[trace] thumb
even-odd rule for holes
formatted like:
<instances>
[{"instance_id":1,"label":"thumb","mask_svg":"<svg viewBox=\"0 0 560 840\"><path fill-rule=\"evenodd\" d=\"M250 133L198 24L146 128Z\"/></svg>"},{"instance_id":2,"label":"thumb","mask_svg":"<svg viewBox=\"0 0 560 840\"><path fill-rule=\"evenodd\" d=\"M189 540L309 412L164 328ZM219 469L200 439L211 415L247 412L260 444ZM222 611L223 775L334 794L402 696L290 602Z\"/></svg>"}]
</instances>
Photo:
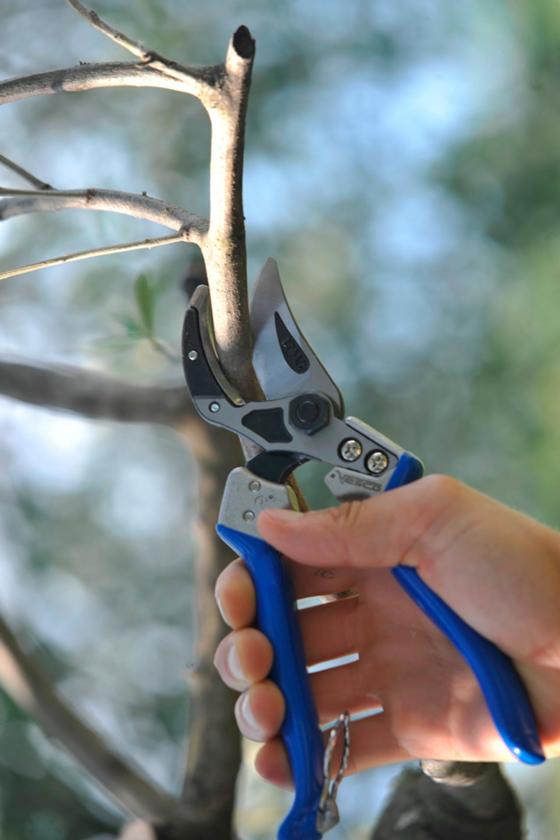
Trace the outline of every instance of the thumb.
<instances>
[{"instance_id":1,"label":"thumb","mask_svg":"<svg viewBox=\"0 0 560 840\"><path fill-rule=\"evenodd\" d=\"M257 525L263 538L282 553L300 563L318 567L384 568L403 564L416 567L426 583L472 626L512 655L535 658L537 650L541 664L559 661L560 617L560 534L447 476L431 475L410 484L361 502L355 502L324 510L300 514L286 511L263 511Z\"/></svg>"},{"instance_id":2,"label":"thumb","mask_svg":"<svg viewBox=\"0 0 560 840\"><path fill-rule=\"evenodd\" d=\"M405 486L366 500L344 503L337 507L303 513L283 510L266 510L261 513L258 520L258 530L265 540L283 554L300 563L323 567L389 567L404 563L416 566L413 549L435 522L443 518L450 519L456 515L453 509L459 505L462 487L460 483L448 477L432 475Z\"/></svg>"}]
</instances>

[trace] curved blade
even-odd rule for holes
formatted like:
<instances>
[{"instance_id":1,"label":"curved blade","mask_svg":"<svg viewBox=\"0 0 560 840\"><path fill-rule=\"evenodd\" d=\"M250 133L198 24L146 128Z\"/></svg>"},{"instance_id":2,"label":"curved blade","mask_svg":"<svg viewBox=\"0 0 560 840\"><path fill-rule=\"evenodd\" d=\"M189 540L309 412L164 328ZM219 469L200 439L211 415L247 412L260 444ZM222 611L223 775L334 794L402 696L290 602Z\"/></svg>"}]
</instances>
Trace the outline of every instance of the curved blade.
<instances>
[{"instance_id":1,"label":"curved blade","mask_svg":"<svg viewBox=\"0 0 560 840\"><path fill-rule=\"evenodd\" d=\"M318 391L329 397L333 404L335 415L341 419L344 415L344 407L341 393L303 336L292 314L283 291L276 261L269 257L262 270L255 287L251 308L251 322L254 339L253 364L267 399L276 399L293 394Z\"/></svg>"}]
</instances>

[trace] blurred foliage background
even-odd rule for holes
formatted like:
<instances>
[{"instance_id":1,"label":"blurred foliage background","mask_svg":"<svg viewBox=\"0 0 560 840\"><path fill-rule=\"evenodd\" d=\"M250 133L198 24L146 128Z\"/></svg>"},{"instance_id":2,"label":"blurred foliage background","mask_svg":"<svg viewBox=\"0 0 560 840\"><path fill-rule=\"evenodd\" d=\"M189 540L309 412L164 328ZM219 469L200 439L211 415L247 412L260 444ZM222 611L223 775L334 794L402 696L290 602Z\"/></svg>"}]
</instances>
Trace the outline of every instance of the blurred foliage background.
<instances>
[{"instance_id":1,"label":"blurred foliage background","mask_svg":"<svg viewBox=\"0 0 560 840\"><path fill-rule=\"evenodd\" d=\"M430 471L445 471L555 526L560 526L557 485L560 474L559 234L560 166L560 7L555 0L520 2L416 0L407 3L321 0L207 0L203 4L178 0L98 0L95 8L117 26L169 56L195 64L221 61L231 32L244 22L258 40L247 132L245 196L251 279L269 253L278 258L291 302L305 330L347 395L347 408L422 456ZM87 421L0 400L0 606L74 705L160 782L175 790L180 783L188 709L185 682L193 647L191 587L194 548L191 521L197 491L191 458L177 438L161 429ZM120 89L30 100L0 109L1 151L60 189L93 186L148 192L204 214L207 210L209 127L199 103L165 91ZM177 350L184 299L180 283L193 252L184 246L55 269L7 281L0 288L1 355L80 364L139 382L181 382L181 371L130 325L139 318L133 283L143 273L156 295L154 334ZM6 840L107 840L114 837L121 817L67 756L46 740L38 727L0 695L0 835ZM126 59L126 55L92 30L61 0L3 0L0 11L0 70L3 78L90 60ZM160 233L154 225L116 216L73 212L16 219L0 226L1 265L7 267L56 254ZM510 768L528 811L530 840L551 840L560 834L557 762L539 769ZM331 838L365 838L395 767L346 781L340 793L344 824ZM240 791L239 827L245 840L264 839L286 802L250 772L250 747ZM315 505L328 502L316 469L305 475L306 490ZM7 171L0 182L21 185Z\"/></svg>"}]
</instances>

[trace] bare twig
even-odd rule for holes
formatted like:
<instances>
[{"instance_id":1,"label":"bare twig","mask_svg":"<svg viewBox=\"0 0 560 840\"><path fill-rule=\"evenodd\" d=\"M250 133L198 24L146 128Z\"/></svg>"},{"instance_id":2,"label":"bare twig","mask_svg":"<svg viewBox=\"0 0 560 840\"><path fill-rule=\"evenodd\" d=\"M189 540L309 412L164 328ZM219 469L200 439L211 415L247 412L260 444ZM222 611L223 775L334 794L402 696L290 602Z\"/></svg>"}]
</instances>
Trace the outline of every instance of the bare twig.
<instances>
[{"instance_id":1,"label":"bare twig","mask_svg":"<svg viewBox=\"0 0 560 840\"><path fill-rule=\"evenodd\" d=\"M20 362L0 360L0 393L4 396L42 407L67 410L92 419L107 419L125 422L143 422L156 423L174 427L188 428L196 416L184 385L164 387L134 385L117 380L100 373L70 366L61 366L46 368Z\"/></svg>"},{"instance_id":2,"label":"bare twig","mask_svg":"<svg viewBox=\"0 0 560 840\"><path fill-rule=\"evenodd\" d=\"M55 738L77 759L122 807L144 819L157 822L167 819L178 811L178 803L154 783L147 780L112 751L109 746L74 713L53 688L49 680L28 653L24 651L4 620L0 616L0 684L15 702L40 721L47 734Z\"/></svg>"},{"instance_id":3,"label":"bare twig","mask_svg":"<svg viewBox=\"0 0 560 840\"><path fill-rule=\"evenodd\" d=\"M88 8L78 0L66 0L69 4L95 29L140 59L143 64L151 67L161 72L165 75L183 82L186 74L190 76L194 74L200 85L200 74L197 68L186 68L178 63L167 58L150 49L111 26L98 15L98 13ZM219 74L215 73L217 67L205 67L207 88L206 90L201 86L197 94L201 99L205 99L211 88L216 82Z\"/></svg>"},{"instance_id":4,"label":"bare twig","mask_svg":"<svg viewBox=\"0 0 560 840\"><path fill-rule=\"evenodd\" d=\"M117 30L102 20L96 12L87 8L78 0L66 0L67 3L84 18L94 28L131 53L145 62L150 60L150 52L140 43L131 39L123 33Z\"/></svg>"},{"instance_id":5,"label":"bare twig","mask_svg":"<svg viewBox=\"0 0 560 840\"><path fill-rule=\"evenodd\" d=\"M165 237L146 239L137 242L103 247L69 254L14 268L0 273L0 280L2 280L51 267L97 257L145 249L151 249L172 244L190 242L188 234L181 233Z\"/></svg>"},{"instance_id":6,"label":"bare twig","mask_svg":"<svg viewBox=\"0 0 560 840\"><path fill-rule=\"evenodd\" d=\"M213 66L203 67L188 66L171 63L165 72L153 66L129 62L108 62L106 63L92 63L19 77L0 83L0 105L33 97L63 93L71 93L103 88L124 87L155 87L192 95L204 101L212 99L213 89L219 77L218 68Z\"/></svg>"},{"instance_id":7,"label":"bare twig","mask_svg":"<svg viewBox=\"0 0 560 840\"><path fill-rule=\"evenodd\" d=\"M73 209L98 210L119 213L154 222L177 231L181 231L184 238L189 237L188 241L197 242L203 237L207 229L207 221L178 206L149 196L113 190L92 189L72 190L45 190L37 191L12 189L1 187L0 196L14 196L10 198L0 199L0 222L27 213Z\"/></svg>"},{"instance_id":8,"label":"bare twig","mask_svg":"<svg viewBox=\"0 0 560 840\"><path fill-rule=\"evenodd\" d=\"M16 163L3 155L0 155L0 163L7 168L13 171L37 189L41 190L48 189L52 189L51 185L39 179Z\"/></svg>"}]
</instances>

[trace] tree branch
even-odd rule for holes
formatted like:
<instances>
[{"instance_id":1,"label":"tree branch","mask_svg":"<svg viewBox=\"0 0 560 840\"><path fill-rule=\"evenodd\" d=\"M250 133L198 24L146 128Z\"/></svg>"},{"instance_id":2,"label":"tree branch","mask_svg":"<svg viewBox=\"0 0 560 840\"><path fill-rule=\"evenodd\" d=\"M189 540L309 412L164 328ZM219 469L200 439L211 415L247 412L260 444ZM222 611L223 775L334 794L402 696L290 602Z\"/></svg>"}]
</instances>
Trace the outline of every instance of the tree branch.
<instances>
[{"instance_id":1,"label":"tree branch","mask_svg":"<svg viewBox=\"0 0 560 840\"><path fill-rule=\"evenodd\" d=\"M22 275L46 268L97 257L145 249L151 249L172 244L190 242L188 232L165 237L146 239L131 243L103 247L69 254L14 268L0 273L0 280Z\"/></svg>"},{"instance_id":2,"label":"tree branch","mask_svg":"<svg viewBox=\"0 0 560 840\"><path fill-rule=\"evenodd\" d=\"M83 66L30 76L0 85L0 104L37 95L123 85L155 86L193 94L198 97L209 112L212 128L211 175L211 219L209 227L180 209L150 199L149 207L136 196L100 191L14 195L0 203L0 219L27 212L74 207L112 210L158 221L177 231L191 224L204 255L210 285L217 346L225 373L247 399L260 394L251 363L251 335L247 300L246 253L242 198L242 178L245 118L255 43L246 27L241 27L233 36L223 65L189 69L151 53L146 64L103 64ZM225 630L215 606L213 592L217 575L231 559L231 552L216 537L214 525L226 475L241 460L238 443L227 432L194 422L187 420L176 427L187 436L201 470L199 529L200 551L197 566L197 604L201 612L198 642L199 661L192 675L192 713L186 775L181 799L186 813L198 829L189 834L189 840L212 840L216 837L230 837L236 778L240 760L240 740L232 713L234 695L222 684L212 664L214 651ZM171 817L168 836L180 825Z\"/></svg>"},{"instance_id":3,"label":"tree branch","mask_svg":"<svg viewBox=\"0 0 560 840\"><path fill-rule=\"evenodd\" d=\"M3 155L0 155L0 163L4 166L13 171L37 189L41 190L52 189L51 185L37 178L32 174L8 158Z\"/></svg>"},{"instance_id":4,"label":"tree branch","mask_svg":"<svg viewBox=\"0 0 560 840\"><path fill-rule=\"evenodd\" d=\"M89 9L77 0L67 0L70 6L76 10L92 27L140 59L143 64L158 70L165 75L183 82L185 75L192 76L199 82L204 81L206 88L202 84L197 94L201 99L205 99L210 92L211 87L215 84L219 75L215 66L210 66L203 68L186 68L175 62L150 49L111 26L99 16L97 12Z\"/></svg>"},{"instance_id":5,"label":"tree branch","mask_svg":"<svg viewBox=\"0 0 560 840\"><path fill-rule=\"evenodd\" d=\"M0 222L27 213L75 209L96 210L120 213L160 224L189 236L189 241L199 244L207 230L207 221L178 206L149 196L113 190L106 190L93 188L78 190L45 190L37 191L12 189L1 187L0 196L13 196L13 198L0 199Z\"/></svg>"},{"instance_id":6,"label":"tree branch","mask_svg":"<svg viewBox=\"0 0 560 840\"><path fill-rule=\"evenodd\" d=\"M184 386L167 387L139 386L113 379L103 374L71 366L61 366L46 368L20 362L0 360L0 395L38 406L70 411L92 419L106 419L127 422L155 423L175 427L187 427L197 416Z\"/></svg>"},{"instance_id":7,"label":"tree branch","mask_svg":"<svg viewBox=\"0 0 560 840\"><path fill-rule=\"evenodd\" d=\"M219 77L219 66L198 67L182 65L175 62L165 63L165 72L152 65L132 62L107 62L86 64L19 77L0 83L0 105L33 97L67 92L72 93L104 88L123 87L155 87L192 95L204 102L212 100L213 88Z\"/></svg>"},{"instance_id":8,"label":"tree branch","mask_svg":"<svg viewBox=\"0 0 560 840\"><path fill-rule=\"evenodd\" d=\"M210 173L210 228L203 248L211 297L213 321L217 349L226 375L245 398L257 398L262 395L252 366L251 330L249 322L245 233L242 190L245 122L252 67L255 51L255 43L248 29L242 26L234 34L227 50L220 96L209 109L212 131Z\"/></svg>"},{"instance_id":9,"label":"tree branch","mask_svg":"<svg viewBox=\"0 0 560 840\"><path fill-rule=\"evenodd\" d=\"M65 1L94 28L122 47L130 52L144 62L150 61L151 56L150 52L141 44L133 40L121 32L112 27L101 19L99 15L94 11L87 8L78 0L67 0Z\"/></svg>"},{"instance_id":10,"label":"tree branch","mask_svg":"<svg viewBox=\"0 0 560 840\"><path fill-rule=\"evenodd\" d=\"M233 435L203 423L196 415L184 386L163 388L133 386L96 373L69 366L46 369L27 364L0 360L0 394L44 407L68 410L93 419L109 419L127 422L154 422L174 427L193 453L200 470L197 536L198 540L196 606L199 614L196 663L190 675L192 712L190 717L189 746L180 817L169 813L162 829L157 828L157 836L169 836L165 831L176 831L188 820L189 832L182 835L192 840L212 840L216 837L230 838L236 778L240 761L240 740L233 713L234 693L225 687L213 665L214 652L226 629L217 611L213 594L218 573L231 561L231 552L217 537L214 527L227 473L241 462L239 446ZM135 816L145 819L145 811L134 810Z\"/></svg>"},{"instance_id":11,"label":"tree branch","mask_svg":"<svg viewBox=\"0 0 560 840\"><path fill-rule=\"evenodd\" d=\"M148 781L110 749L108 745L73 712L60 697L47 678L28 653L24 652L14 635L0 615L0 682L5 691L16 703L39 721L47 734L55 738L70 752L122 807L144 819L160 823L178 811L178 803L155 784Z\"/></svg>"},{"instance_id":12,"label":"tree branch","mask_svg":"<svg viewBox=\"0 0 560 840\"><path fill-rule=\"evenodd\" d=\"M232 816L235 804L236 781L241 759L240 735L234 717L236 694L224 685L213 664L215 650L227 631L216 607L214 592L217 576L234 559L231 550L218 538L215 528L226 478L230 471L242 462L240 447L235 435L202 422L188 429L186 441L196 460L199 470L197 490L198 504L197 534L198 546L196 569L196 619L197 634L196 663L189 680L191 709L188 739L187 761L181 799L190 818L199 825L198 832L188 835L188 840L233 840ZM180 840L171 830L162 836L166 840Z\"/></svg>"}]
</instances>

